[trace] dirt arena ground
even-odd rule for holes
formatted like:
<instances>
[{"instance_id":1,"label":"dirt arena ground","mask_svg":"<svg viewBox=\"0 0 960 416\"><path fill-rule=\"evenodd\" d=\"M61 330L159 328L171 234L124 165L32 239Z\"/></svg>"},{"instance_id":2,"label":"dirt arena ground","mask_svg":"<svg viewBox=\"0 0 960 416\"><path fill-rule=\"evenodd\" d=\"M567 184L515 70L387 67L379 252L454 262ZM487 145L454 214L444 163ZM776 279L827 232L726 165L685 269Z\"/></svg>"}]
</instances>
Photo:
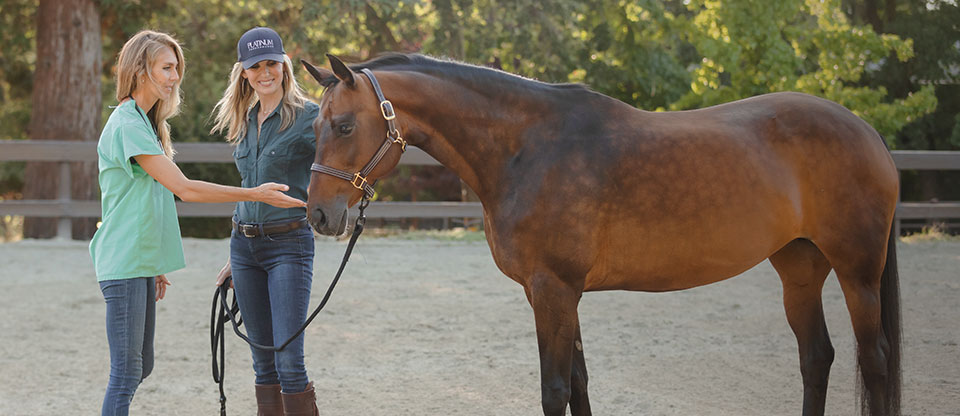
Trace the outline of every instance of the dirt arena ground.
<instances>
[{"instance_id":1,"label":"dirt arena ground","mask_svg":"<svg viewBox=\"0 0 960 416\"><path fill-rule=\"evenodd\" d=\"M539 413L539 371L533 318L520 287L496 269L485 242L363 238L329 304L306 334L308 372L316 384L322 415L534 415ZM610 292L585 294L580 309L593 410L596 415L791 415L801 413L801 386L795 342L782 311L780 282L766 261L737 278L692 290L661 294ZM97 415L108 375L103 302L84 242L26 241L0 245L0 415ZM899 244L905 346L903 411L907 415L960 415L960 242ZM138 390L131 413L141 415L217 415L218 389L211 377L208 325L214 275L227 257L226 240L185 240L187 268L169 275L173 285L158 308L156 369ZM836 351L827 403L828 415L855 415L853 335L836 277L829 277L824 293L827 320ZM227 341L227 393L229 415L255 415L251 362L247 347L231 333ZM342 254L346 242L319 239L312 307L320 300Z\"/></svg>"}]
</instances>

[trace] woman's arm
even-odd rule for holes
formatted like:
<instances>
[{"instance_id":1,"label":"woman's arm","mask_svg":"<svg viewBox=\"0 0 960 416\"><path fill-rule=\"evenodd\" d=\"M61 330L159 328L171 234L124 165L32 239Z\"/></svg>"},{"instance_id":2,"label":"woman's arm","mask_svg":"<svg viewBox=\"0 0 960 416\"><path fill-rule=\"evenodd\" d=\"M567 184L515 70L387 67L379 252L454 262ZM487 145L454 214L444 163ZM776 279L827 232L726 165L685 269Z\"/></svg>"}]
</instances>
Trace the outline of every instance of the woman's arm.
<instances>
[{"instance_id":1,"label":"woman's arm","mask_svg":"<svg viewBox=\"0 0 960 416\"><path fill-rule=\"evenodd\" d=\"M138 164L152 177L165 187L185 201L192 202L204 202L209 203L247 201L260 201L281 208L304 207L307 203L286 195L281 192L290 189L287 185L272 183L265 183L255 188L243 188L221 185L187 178L173 161L163 155L138 155L134 157Z\"/></svg>"}]
</instances>

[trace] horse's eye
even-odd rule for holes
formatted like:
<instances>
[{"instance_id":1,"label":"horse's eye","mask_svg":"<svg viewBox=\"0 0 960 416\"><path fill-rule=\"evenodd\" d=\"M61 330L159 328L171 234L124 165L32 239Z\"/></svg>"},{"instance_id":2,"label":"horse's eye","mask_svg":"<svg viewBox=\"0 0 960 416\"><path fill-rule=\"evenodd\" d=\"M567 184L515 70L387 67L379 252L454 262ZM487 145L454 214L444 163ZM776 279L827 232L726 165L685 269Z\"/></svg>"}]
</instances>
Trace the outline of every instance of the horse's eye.
<instances>
[{"instance_id":1,"label":"horse's eye","mask_svg":"<svg viewBox=\"0 0 960 416\"><path fill-rule=\"evenodd\" d=\"M350 124L341 124L338 129L341 136L345 136L351 134L354 128L354 125Z\"/></svg>"}]
</instances>

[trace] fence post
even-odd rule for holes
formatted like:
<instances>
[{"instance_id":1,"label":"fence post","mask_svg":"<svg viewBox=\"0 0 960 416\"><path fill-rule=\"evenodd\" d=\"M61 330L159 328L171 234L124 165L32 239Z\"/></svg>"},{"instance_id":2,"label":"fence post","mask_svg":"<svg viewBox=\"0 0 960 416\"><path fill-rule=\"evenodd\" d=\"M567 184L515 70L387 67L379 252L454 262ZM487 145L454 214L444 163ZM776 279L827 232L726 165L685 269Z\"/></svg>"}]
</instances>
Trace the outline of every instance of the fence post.
<instances>
[{"instance_id":1,"label":"fence post","mask_svg":"<svg viewBox=\"0 0 960 416\"><path fill-rule=\"evenodd\" d=\"M59 161L60 177L58 188L58 202L62 203L61 208L62 215L67 215L66 210L70 203L72 183L70 162L66 161ZM67 216L58 217L57 239L68 240L72 238L72 224L71 217Z\"/></svg>"},{"instance_id":2,"label":"fence post","mask_svg":"<svg viewBox=\"0 0 960 416\"><path fill-rule=\"evenodd\" d=\"M902 200L902 189L900 184L902 183L902 173L900 169L898 169L898 185L897 200L895 208L893 229L890 231L893 233L894 241L899 241L901 229L901 221L899 213L900 208Z\"/></svg>"}]
</instances>

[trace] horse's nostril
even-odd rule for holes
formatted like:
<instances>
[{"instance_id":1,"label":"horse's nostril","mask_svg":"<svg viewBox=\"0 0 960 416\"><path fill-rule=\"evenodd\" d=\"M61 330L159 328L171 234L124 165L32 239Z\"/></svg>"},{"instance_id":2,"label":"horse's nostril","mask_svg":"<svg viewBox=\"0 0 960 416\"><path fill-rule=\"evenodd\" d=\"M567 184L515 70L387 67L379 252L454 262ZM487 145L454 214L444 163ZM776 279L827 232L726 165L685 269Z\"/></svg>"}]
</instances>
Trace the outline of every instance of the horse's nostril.
<instances>
[{"instance_id":1,"label":"horse's nostril","mask_svg":"<svg viewBox=\"0 0 960 416\"><path fill-rule=\"evenodd\" d=\"M322 226L326 225L327 221L327 219L323 212L319 208L314 211L314 217L317 218L317 224L321 226Z\"/></svg>"}]
</instances>

